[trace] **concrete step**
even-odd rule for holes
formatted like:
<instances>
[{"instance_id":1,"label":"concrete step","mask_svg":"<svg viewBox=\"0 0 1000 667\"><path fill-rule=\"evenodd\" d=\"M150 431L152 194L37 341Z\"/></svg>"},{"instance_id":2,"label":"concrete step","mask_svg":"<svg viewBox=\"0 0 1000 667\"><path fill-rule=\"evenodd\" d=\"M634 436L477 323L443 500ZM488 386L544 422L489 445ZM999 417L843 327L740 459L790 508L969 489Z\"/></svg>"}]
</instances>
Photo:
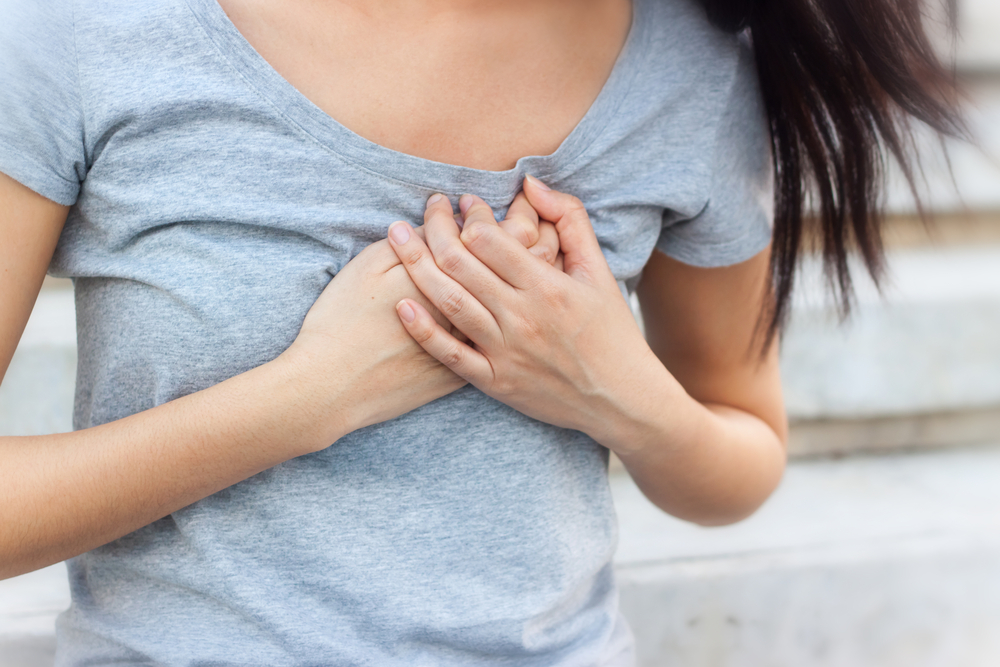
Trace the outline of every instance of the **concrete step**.
<instances>
[{"instance_id":1,"label":"concrete step","mask_svg":"<svg viewBox=\"0 0 1000 667\"><path fill-rule=\"evenodd\" d=\"M915 138L923 166L922 177L918 176L918 188L927 210L937 214L971 211L987 212L1000 210L1000 44L993 36L988 41L977 39L978 44L974 52L970 49L964 63L971 72L962 83L967 102L963 107L963 114L971 136L971 142L946 140L947 159L937 136L921 127L916 127ZM887 208L891 214L913 213L916 209L911 192L899 169L889 164L889 186L886 199ZM983 36L996 33L998 24L984 22L966 33ZM989 3L993 14L1000 12L994 0L979 0Z\"/></svg>"},{"instance_id":2,"label":"concrete step","mask_svg":"<svg viewBox=\"0 0 1000 667\"><path fill-rule=\"evenodd\" d=\"M617 563L622 607L636 634L642 667L994 667L1000 663L1000 471L999 445L962 450L792 463L780 489L759 513L739 525L704 529L671 518L649 504L626 475L612 476L612 488L621 526ZM38 667L50 665L54 616L69 603L64 567L59 565L0 583L0 667Z\"/></svg>"},{"instance_id":3,"label":"concrete step","mask_svg":"<svg viewBox=\"0 0 1000 667\"><path fill-rule=\"evenodd\" d=\"M889 258L889 274L884 294L879 294L860 268L855 266L857 306L853 317L839 326L837 310L829 297L817 261L806 261L794 304L793 317L782 347L782 366L789 413L795 419L872 417L1000 406L1000 275L1000 245L979 247L911 248L893 251Z\"/></svg>"},{"instance_id":4,"label":"concrete step","mask_svg":"<svg viewBox=\"0 0 1000 667\"><path fill-rule=\"evenodd\" d=\"M984 72L1000 72L1000 45L995 37L995 29L1000 23L1000 8L994 0L958 0L958 26L961 38L957 46L957 53L945 46L942 53L946 59L954 55L957 66L963 71ZM934 3L936 7L945 3Z\"/></svg>"},{"instance_id":5,"label":"concrete step","mask_svg":"<svg viewBox=\"0 0 1000 667\"><path fill-rule=\"evenodd\" d=\"M617 559L623 609L635 629L642 666L681 665L691 667L967 667L1000 665L1000 482L1000 446L964 450L792 463L780 489L758 514L732 527L705 529L675 520L650 505L625 475L612 481L621 525L621 539Z\"/></svg>"},{"instance_id":6,"label":"concrete step","mask_svg":"<svg viewBox=\"0 0 1000 667\"><path fill-rule=\"evenodd\" d=\"M903 248L890 252L888 281L881 295L859 269L855 271L857 299L852 318L841 324L816 260L805 261L801 286L795 297L792 320L782 343L782 374L788 411L794 424L791 451L800 455L818 455L862 450L958 445L988 441L1000 434L1000 269L1000 245L956 246L937 248Z\"/></svg>"}]
</instances>

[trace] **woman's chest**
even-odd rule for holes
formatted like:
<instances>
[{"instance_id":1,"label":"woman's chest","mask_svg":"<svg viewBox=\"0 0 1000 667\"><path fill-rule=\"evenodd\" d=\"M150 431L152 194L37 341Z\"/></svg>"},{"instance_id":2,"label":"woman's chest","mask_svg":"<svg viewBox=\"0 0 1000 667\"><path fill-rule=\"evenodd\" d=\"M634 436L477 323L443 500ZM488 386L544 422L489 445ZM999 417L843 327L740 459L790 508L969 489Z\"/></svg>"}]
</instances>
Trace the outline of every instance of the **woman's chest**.
<instances>
[{"instance_id":1,"label":"woman's chest","mask_svg":"<svg viewBox=\"0 0 1000 667\"><path fill-rule=\"evenodd\" d=\"M506 171L482 170L431 160L365 140L318 108L254 50L214 0L186 0L153 31L143 16L122 27L110 46L143 42L142 51L85 48L88 97L87 177L62 241L54 270L72 276L111 276L146 282L168 291L183 278L193 290L215 276L221 286L233 276L226 262L261 268L247 281L276 286L273 257L302 256L306 265L333 274L363 248L382 237L393 220L420 222L427 197L438 191L455 198L467 192L481 196L502 215L528 173L584 200L613 270L623 279L637 276L657 239L666 205L695 213L704 204L700 196L663 197L671 164L683 165L693 147L650 150L649 136L670 136L656 101L644 103L641 114L622 117L616 107L628 91L630 69L617 68L584 123L551 155L528 155Z\"/></svg>"}]
</instances>

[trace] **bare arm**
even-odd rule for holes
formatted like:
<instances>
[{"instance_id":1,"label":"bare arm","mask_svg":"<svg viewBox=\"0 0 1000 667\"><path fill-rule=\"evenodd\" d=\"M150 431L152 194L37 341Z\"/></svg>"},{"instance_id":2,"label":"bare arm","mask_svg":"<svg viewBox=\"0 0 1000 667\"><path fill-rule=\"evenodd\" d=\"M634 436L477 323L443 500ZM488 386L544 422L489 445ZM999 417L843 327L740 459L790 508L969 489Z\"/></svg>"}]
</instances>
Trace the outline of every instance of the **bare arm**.
<instances>
[{"instance_id":1,"label":"bare arm","mask_svg":"<svg viewBox=\"0 0 1000 667\"><path fill-rule=\"evenodd\" d=\"M0 383L5 374L38 294L68 213L68 208L54 203L0 173L0 287Z\"/></svg>"},{"instance_id":2,"label":"bare arm","mask_svg":"<svg viewBox=\"0 0 1000 667\"><path fill-rule=\"evenodd\" d=\"M782 400L776 341L762 358L752 339L762 306L768 261L767 251L735 266L707 269L688 266L655 251L646 268L638 290L649 346L685 393L677 397L689 435L689 447L682 442L646 448L634 454L622 453L624 464L647 496L679 517L706 524L726 523L743 518L757 508L775 489L784 468L787 423Z\"/></svg>"}]
</instances>

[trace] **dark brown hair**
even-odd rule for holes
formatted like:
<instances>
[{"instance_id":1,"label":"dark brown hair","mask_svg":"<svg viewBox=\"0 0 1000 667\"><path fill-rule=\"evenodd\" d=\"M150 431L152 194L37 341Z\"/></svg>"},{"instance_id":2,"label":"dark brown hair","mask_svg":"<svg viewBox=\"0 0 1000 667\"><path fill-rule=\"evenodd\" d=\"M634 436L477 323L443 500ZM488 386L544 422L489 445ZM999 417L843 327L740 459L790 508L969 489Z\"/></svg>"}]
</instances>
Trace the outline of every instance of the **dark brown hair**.
<instances>
[{"instance_id":1,"label":"dark brown hair","mask_svg":"<svg viewBox=\"0 0 1000 667\"><path fill-rule=\"evenodd\" d=\"M887 160L893 157L901 167L920 206L914 174L919 162L913 151L912 120L920 121L944 135L965 135L957 110L953 73L939 61L925 30L924 11L929 8L920 0L701 0L712 23L731 32L749 31L770 125L775 177L775 219L770 269L774 308L761 317L769 341L786 319L799 253L810 238L817 241L826 273L837 293L843 316L848 313L853 292L848 263L849 252L856 251L877 283L884 269L880 206ZM954 0L947 4L947 27L954 30Z\"/></svg>"}]
</instances>

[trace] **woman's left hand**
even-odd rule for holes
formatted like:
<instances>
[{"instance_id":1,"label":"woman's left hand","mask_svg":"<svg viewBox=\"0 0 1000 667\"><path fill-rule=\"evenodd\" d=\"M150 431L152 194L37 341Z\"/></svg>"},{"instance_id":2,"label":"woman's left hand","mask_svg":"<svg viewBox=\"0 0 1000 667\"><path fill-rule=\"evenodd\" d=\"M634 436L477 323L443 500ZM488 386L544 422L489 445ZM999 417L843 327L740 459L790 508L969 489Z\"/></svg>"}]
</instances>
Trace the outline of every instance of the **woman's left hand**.
<instances>
[{"instance_id":1,"label":"woman's left hand","mask_svg":"<svg viewBox=\"0 0 1000 667\"><path fill-rule=\"evenodd\" d=\"M393 223L389 235L391 244L416 286L441 313L470 340L462 343L440 326L422 306L409 298L399 302L396 310L406 330L429 354L488 395L533 418L562 427L584 431L610 448L616 439L610 429L627 414L648 409L642 387L664 382L652 375L669 375L646 343L600 249L585 208L577 198L545 188L538 180L525 179L524 195L540 217L555 224L563 257L563 272L540 259L497 225L491 208L479 198L466 195L459 201L464 225L459 229L447 198L431 198L425 218L426 243L404 222Z\"/></svg>"}]
</instances>

